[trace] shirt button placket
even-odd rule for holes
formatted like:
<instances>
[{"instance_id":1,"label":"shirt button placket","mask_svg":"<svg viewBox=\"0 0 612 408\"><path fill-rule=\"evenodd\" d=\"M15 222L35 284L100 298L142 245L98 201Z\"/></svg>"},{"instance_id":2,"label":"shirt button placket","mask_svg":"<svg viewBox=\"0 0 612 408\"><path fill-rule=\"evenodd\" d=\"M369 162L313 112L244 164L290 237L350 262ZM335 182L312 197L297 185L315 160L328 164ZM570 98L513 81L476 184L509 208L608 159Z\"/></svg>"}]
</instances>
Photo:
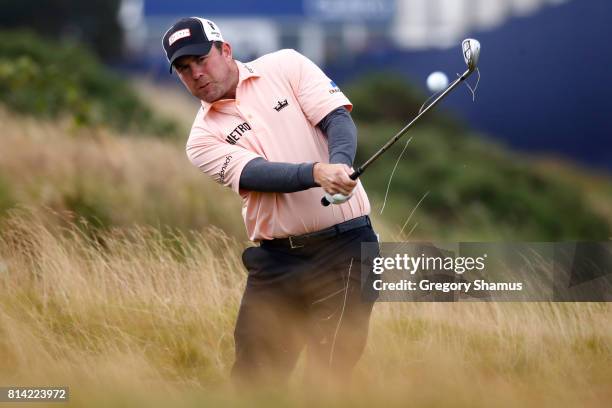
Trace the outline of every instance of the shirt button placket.
<instances>
[{"instance_id":1,"label":"shirt button placket","mask_svg":"<svg viewBox=\"0 0 612 408\"><path fill-rule=\"evenodd\" d=\"M239 86L237 87L235 105L236 105L236 109L242 116L250 121L251 121L253 117L252 114L245 112L244 112L239 108L241 104L240 101L238 94L239 88ZM252 123L249 122L249 124L252 128Z\"/></svg>"}]
</instances>

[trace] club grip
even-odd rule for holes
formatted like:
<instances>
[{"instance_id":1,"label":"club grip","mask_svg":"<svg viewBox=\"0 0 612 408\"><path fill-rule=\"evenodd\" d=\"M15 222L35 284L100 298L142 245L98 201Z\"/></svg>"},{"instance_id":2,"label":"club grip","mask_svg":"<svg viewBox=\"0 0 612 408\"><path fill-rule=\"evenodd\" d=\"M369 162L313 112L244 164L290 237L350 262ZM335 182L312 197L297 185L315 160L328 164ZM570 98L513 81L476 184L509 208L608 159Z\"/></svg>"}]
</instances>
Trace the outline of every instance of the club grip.
<instances>
[{"instance_id":1,"label":"club grip","mask_svg":"<svg viewBox=\"0 0 612 408\"><path fill-rule=\"evenodd\" d=\"M352 180L356 180L359 177L361 173L360 169L357 170L348 177L351 178ZM325 196L321 198L321 205L325 207L329 206L331 204L327 199Z\"/></svg>"}]
</instances>

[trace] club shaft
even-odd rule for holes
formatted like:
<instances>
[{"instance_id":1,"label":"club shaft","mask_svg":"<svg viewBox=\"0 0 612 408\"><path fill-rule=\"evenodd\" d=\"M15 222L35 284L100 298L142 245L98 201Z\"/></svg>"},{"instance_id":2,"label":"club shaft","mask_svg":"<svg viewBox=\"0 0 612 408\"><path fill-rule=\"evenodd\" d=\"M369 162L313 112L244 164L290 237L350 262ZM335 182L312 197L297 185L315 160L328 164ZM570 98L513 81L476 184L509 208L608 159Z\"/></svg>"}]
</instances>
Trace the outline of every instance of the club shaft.
<instances>
[{"instance_id":1,"label":"club shaft","mask_svg":"<svg viewBox=\"0 0 612 408\"><path fill-rule=\"evenodd\" d=\"M355 170L349 177L354 181L362 175L370 164L371 164L387 150L403 136L418 120L422 116L426 113L443 99L455 88L463 81L469 77L474 72L474 68L469 68L458 78L450 85L446 88L444 92L440 95L424 109L409 123L392 138L364 163ZM327 207L330 203L324 196L321 200L321 204Z\"/></svg>"},{"instance_id":2,"label":"club shaft","mask_svg":"<svg viewBox=\"0 0 612 408\"><path fill-rule=\"evenodd\" d=\"M354 180L358 178L367 168L371 164L403 136L418 120L421 117L448 95L456 86L470 76L473 71L469 69L446 88L444 92L440 95L424 109L409 123L392 138L364 163L355 170L353 174L349 177Z\"/></svg>"}]
</instances>

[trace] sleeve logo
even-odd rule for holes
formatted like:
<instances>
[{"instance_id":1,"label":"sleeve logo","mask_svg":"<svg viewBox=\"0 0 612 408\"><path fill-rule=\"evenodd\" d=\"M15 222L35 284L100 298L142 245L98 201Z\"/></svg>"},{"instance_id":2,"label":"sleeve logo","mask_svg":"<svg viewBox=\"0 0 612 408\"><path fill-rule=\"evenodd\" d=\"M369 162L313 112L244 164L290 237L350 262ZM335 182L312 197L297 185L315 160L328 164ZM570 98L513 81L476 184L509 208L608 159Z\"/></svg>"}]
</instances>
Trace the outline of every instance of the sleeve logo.
<instances>
[{"instance_id":1,"label":"sleeve logo","mask_svg":"<svg viewBox=\"0 0 612 408\"><path fill-rule=\"evenodd\" d=\"M232 158L232 156L230 155L226 156L226 157L224 162L219 173L218 172L220 184L221 183L224 184L225 182L225 176L226 170Z\"/></svg>"},{"instance_id":2,"label":"sleeve logo","mask_svg":"<svg viewBox=\"0 0 612 408\"><path fill-rule=\"evenodd\" d=\"M340 88L338 87L336 83L332 80L331 82L330 80L330 85L332 89L329 90L329 93L332 94L339 92L341 92Z\"/></svg>"}]
</instances>

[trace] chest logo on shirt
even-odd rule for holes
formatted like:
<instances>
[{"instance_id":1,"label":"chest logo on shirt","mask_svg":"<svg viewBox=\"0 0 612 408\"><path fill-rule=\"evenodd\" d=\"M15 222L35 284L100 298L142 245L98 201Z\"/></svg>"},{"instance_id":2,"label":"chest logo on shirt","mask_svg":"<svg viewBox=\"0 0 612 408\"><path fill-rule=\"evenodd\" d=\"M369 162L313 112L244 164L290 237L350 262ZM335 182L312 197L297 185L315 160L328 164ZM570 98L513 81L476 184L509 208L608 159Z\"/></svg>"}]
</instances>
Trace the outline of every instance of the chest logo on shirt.
<instances>
[{"instance_id":1,"label":"chest logo on shirt","mask_svg":"<svg viewBox=\"0 0 612 408\"><path fill-rule=\"evenodd\" d=\"M288 106L287 98L282 101L278 101L277 105L274 107L274 111L275 110L278 112L284 108Z\"/></svg>"},{"instance_id":2,"label":"chest logo on shirt","mask_svg":"<svg viewBox=\"0 0 612 408\"><path fill-rule=\"evenodd\" d=\"M233 131L228 134L225 140L232 145L237 143L244 134L246 131L250 131L251 129L250 125L246 122L244 122L236 127Z\"/></svg>"}]
</instances>

